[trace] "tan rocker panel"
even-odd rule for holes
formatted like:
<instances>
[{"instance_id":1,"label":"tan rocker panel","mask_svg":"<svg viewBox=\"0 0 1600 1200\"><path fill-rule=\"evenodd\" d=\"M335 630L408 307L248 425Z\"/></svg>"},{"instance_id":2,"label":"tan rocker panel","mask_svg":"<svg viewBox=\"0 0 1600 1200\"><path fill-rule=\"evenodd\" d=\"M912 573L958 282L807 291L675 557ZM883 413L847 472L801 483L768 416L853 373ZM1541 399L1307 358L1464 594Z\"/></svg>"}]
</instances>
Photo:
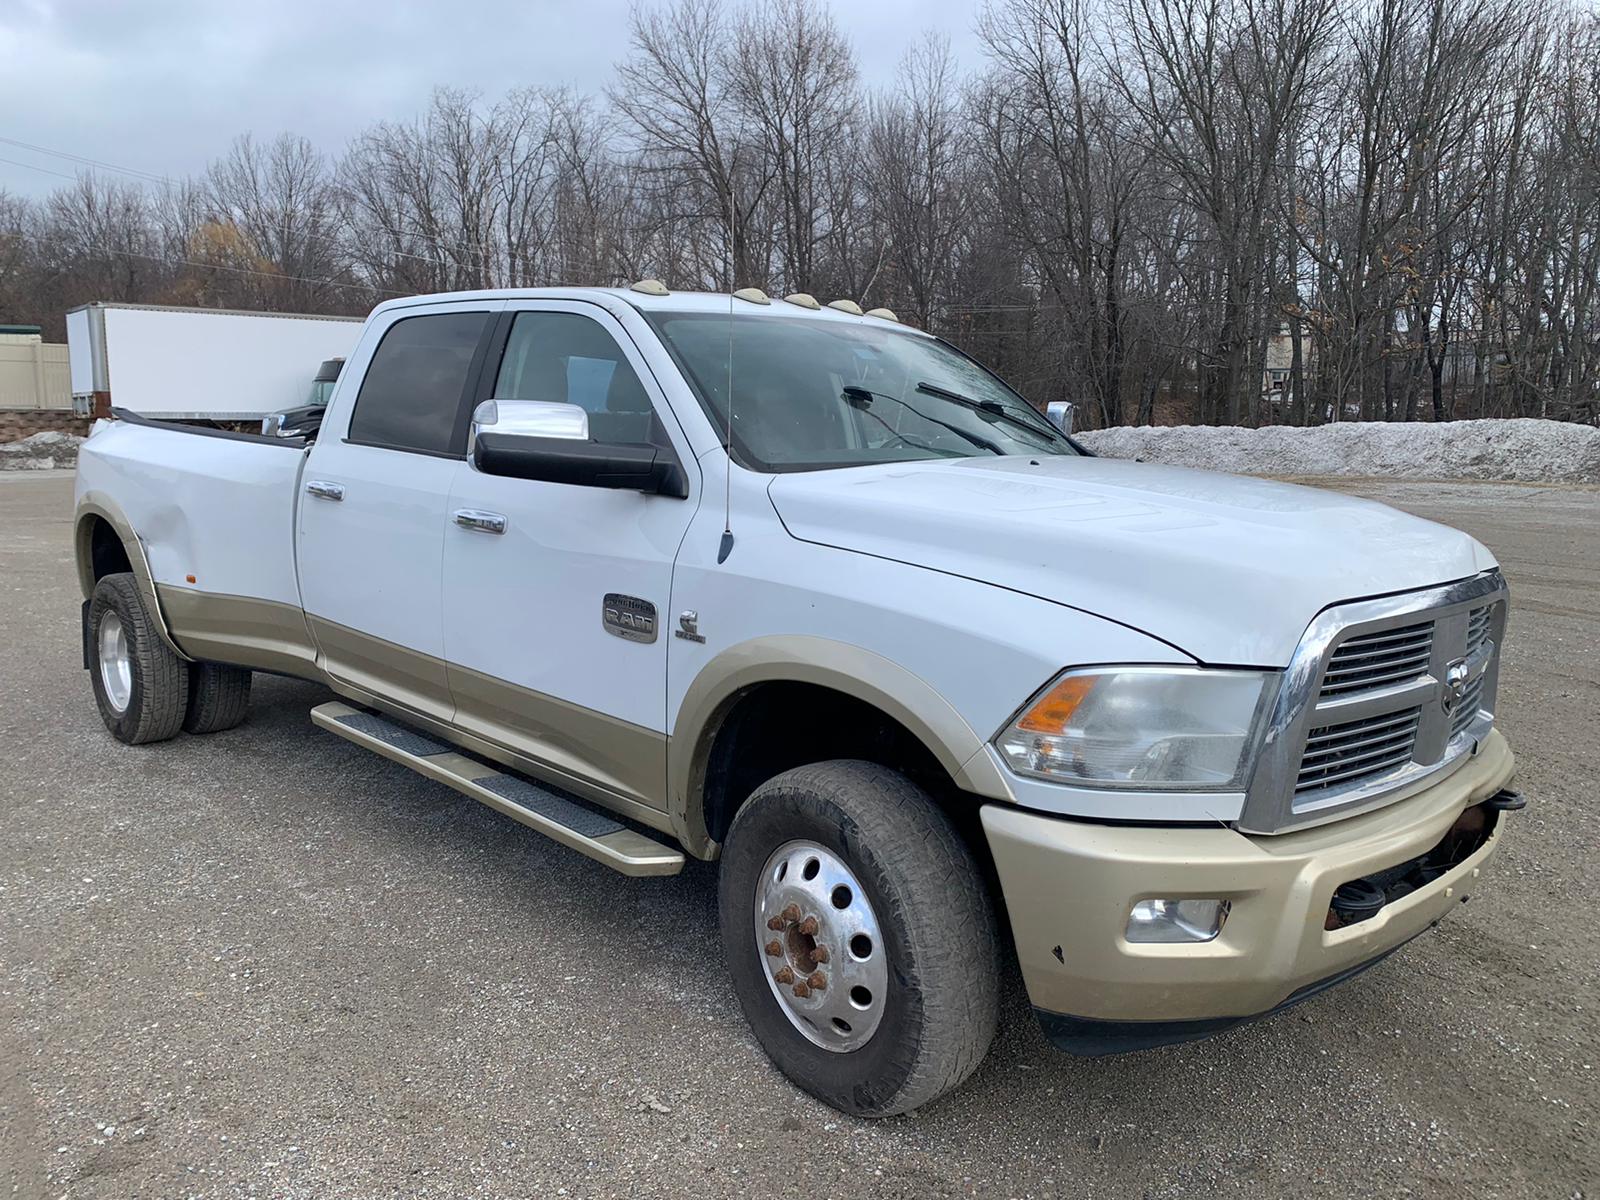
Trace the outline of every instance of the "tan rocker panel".
<instances>
[{"instance_id":1,"label":"tan rocker panel","mask_svg":"<svg viewBox=\"0 0 1600 1200\"><path fill-rule=\"evenodd\" d=\"M160 583L155 589L174 638L196 659L216 661L318 680L323 678L302 611L298 607L261 599L209 593Z\"/></svg>"},{"instance_id":2,"label":"tan rocker panel","mask_svg":"<svg viewBox=\"0 0 1600 1200\"><path fill-rule=\"evenodd\" d=\"M450 694L446 665L442 659L407 648L307 613L306 622L321 653L324 670L330 678L389 698L411 710L448 722L454 707Z\"/></svg>"},{"instance_id":3,"label":"tan rocker panel","mask_svg":"<svg viewBox=\"0 0 1600 1200\"><path fill-rule=\"evenodd\" d=\"M308 623L325 656L326 671L335 690L428 727L438 735L529 774L538 775L658 828L669 828L664 815L666 739L663 734L534 690L488 676L309 615Z\"/></svg>"},{"instance_id":4,"label":"tan rocker panel","mask_svg":"<svg viewBox=\"0 0 1600 1200\"><path fill-rule=\"evenodd\" d=\"M322 682L352 699L427 728L432 733L517 770L545 778L651 826L677 833L665 814L666 737L661 733L460 667L449 667L441 660L303 613L298 607L262 600L159 585L156 591L177 646L194 658L271 671Z\"/></svg>"}]
</instances>

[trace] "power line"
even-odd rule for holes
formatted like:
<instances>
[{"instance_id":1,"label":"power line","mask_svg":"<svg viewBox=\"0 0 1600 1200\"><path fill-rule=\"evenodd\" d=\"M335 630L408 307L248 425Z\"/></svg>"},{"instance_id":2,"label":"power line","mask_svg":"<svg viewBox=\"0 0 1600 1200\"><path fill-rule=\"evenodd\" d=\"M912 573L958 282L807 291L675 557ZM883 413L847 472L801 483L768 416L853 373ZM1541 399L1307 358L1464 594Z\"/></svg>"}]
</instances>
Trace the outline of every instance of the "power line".
<instances>
[{"instance_id":1,"label":"power line","mask_svg":"<svg viewBox=\"0 0 1600 1200\"><path fill-rule=\"evenodd\" d=\"M1 162L61 178L69 180L76 180L76 176L22 161L4 157L0 157Z\"/></svg>"},{"instance_id":2,"label":"power line","mask_svg":"<svg viewBox=\"0 0 1600 1200\"><path fill-rule=\"evenodd\" d=\"M139 177L155 182L168 183L172 182L168 177L138 169L122 167L107 162L6 137L0 135L0 142L38 153L68 160L89 166Z\"/></svg>"}]
</instances>

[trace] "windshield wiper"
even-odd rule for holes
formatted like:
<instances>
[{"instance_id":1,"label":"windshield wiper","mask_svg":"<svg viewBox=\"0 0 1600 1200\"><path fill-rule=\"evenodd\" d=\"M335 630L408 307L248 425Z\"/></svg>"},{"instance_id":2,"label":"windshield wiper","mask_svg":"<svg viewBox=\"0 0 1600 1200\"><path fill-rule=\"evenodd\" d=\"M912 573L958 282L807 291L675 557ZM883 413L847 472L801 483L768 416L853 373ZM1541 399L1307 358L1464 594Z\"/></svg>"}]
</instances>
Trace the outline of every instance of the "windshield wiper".
<instances>
[{"instance_id":1,"label":"windshield wiper","mask_svg":"<svg viewBox=\"0 0 1600 1200\"><path fill-rule=\"evenodd\" d=\"M1063 440L1063 435L1047 424L1038 423L1020 415L998 401L974 398L923 380L916 385L916 391L942 398L983 412L1035 433L1045 433L1054 441Z\"/></svg>"},{"instance_id":2,"label":"windshield wiper","mask_svg":"<svg viewBox=\"0 0 1600 1200\"><path fill-rule=\"evenodd\" d=\"M870 399L875 397L889 400L900 405L922 419L946 429L969 443L994 454L1003 456L1006 452L995 443L978 435L962 429L957 426L929 415L900 398L886 393L878 392L856 385L846 385L843 390L843 396L847 401L858 402L865 397L870 404Z\"/></svg>"}]
</instances>

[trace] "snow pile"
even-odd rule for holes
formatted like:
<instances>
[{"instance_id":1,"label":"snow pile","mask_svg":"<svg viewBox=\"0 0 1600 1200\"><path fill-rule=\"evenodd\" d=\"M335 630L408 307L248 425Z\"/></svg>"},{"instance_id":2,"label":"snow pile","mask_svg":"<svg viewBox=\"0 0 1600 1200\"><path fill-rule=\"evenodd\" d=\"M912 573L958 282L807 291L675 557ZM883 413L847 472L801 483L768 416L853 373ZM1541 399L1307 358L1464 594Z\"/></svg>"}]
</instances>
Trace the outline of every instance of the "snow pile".
<instances>
[{"instance_id":1,"label":"snow pile","mask_svg":"<svg viewBox=\"0 0 1600 1200\"><path fill-rule=\"evenodd\" d=\"M75 467L79 445L86 439L79 436L64 432L44 431L14 442L0 443L0 470L42 470L56 468L70 468Z\"/></svg>"},{"instance_id":2,"label":"snow pile","mask_svg":"<svg viewBox=\"0 0 1600 1200\"><path fill-rule=\"evenodd\" d=\"M1098 455L1235 473L1272 476L1341 476L1600 483L1600 429L1587 425L1536 419L1489 419L1441 423L1350 422L1317 427L1121 427L1075 435Z\"/></svg>"}]
</instances>

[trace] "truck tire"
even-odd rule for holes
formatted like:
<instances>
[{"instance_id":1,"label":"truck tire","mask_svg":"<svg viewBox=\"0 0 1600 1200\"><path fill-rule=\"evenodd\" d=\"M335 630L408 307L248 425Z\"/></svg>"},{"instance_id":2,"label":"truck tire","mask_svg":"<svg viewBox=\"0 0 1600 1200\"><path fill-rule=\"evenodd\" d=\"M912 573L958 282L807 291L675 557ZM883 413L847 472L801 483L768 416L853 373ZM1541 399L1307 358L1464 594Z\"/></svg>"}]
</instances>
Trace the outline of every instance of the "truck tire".
<instances>
[{"instance_id":1,"label":"truck tire","mask_svg":"<svg viewBox=\"0 0 1600 1200\"><path fill-rule=\"evenodd\" d=\"M127 744L142 744L169 739L181 731L189 699L188 667L162 639L151 620L131 572L104 575L97 584L91 600L88 629L92 687L103 722L114 737Z\"/></svg>"},{"instance_id":2,"label":"truck tire","mask_svg":"<svg viewBox=\"0 0 1600 1200\"><path fill-rule=\"evenodd\" d=\"M241 723L247 715L250 696L252 675L251 670L215 663L198 663L190 664L188 713L183 723L184 731L195 734L206 734L230 729Z\"/></svg>"},{"instance_id":3,"label":"truck tire","mask_svg":"<svg viewBox=\"0 0 1600 1200\"><path fill-rule=\"evenodd\" d=\"M926 793L897 771L869 762L837 760L795 768L763 784L738 811L722 848L718 907L724 948L739 1000L755 1035L776 1065L798 1086L834 1108L862 1117L883 1117L916 1109L957 1086L971 1074L989 1049L997 1025L999 956L994 917L982 876L967 847Z\"/></svg>"}]
</instances>

